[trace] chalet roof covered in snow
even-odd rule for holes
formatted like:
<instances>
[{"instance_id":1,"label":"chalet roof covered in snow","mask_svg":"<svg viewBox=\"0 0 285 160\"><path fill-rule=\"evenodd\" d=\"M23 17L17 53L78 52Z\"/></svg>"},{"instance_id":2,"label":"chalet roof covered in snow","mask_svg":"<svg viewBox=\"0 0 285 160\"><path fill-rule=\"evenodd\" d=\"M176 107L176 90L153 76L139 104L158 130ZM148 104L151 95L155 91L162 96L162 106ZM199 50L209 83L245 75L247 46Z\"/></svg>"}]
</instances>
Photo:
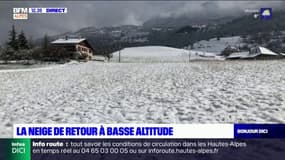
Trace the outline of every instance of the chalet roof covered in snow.
<instances>
[{"instance_id":1,"label":"chalet roof covered in snow","mask_svg":"<svg viewBox=\"0 0 285 160\"><path fill-rule=\"evenodd\" d=\"M249 56L249 52L236 52L231 54L226 58L245 58Z\"/></svg>"},{"instance_id":2,"label":"chalet roof covered in snow","mask_svg":"<svg viewBox=\"0 0 285 160\"><path fill-rule=\"evenodd\" d=\"M94 51L95 50L91 44L90 44L86 38L72 38L67 37L65 38L61 38L56 40L50 43L52 44L52 45L64 47L65 46L72 46L79 45L87 47Z\"/></svg>"},{"instance_id":3,"label":"chalet roof covered in snow","mask_svg":"<svg viewBox=\"0 0 285 160\"><path fill-rule=\"evenodd\" d=\"M239 58L244 59L249 58L253 58L257 57L261 55L272 56L279 56L279 54L275 53L272 51L266 48L262 47L259 46L259 47L252 48L250 51L251 52L236 52L231 54L226 58L231 59L237 59Z\"/></svg>"},{"instance_id":4,"label":"chalet roof covered in snow","mask_svg":"<svg viewBox=\"0 0 285 160\"><path fill-rule=\"evenodd\" d=\"M262 47L258 47L260 51L261 54L268 55L273 55L277 56L278 54L273 52L270 50L266 48Z\"/></svg>"},{"instance_id":5,"label":"chalet roof covered in snow","mask_svg":"<svg viewBox=\"0 0 285 160\"><path fill-rule=\"evenodd\" d=\"M50 43L55 44L77 44L81 42L87 40L84 38L69 38L65 39L58 39Z\"/></svg>"}]
</instances>

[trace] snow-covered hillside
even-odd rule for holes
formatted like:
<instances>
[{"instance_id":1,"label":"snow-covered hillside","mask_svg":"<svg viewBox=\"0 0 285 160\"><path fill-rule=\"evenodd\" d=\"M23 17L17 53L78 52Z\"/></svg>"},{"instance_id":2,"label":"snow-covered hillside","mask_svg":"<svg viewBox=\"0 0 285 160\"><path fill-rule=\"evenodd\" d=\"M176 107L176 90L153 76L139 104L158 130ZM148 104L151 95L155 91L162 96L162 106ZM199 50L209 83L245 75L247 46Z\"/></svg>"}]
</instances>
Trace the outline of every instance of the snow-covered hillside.
<instances>
[{"instance_id":1,"label":"snow-covered hillside","mask_svg":"<svg viewBox=\"0 0 285 160\"><path fill-rule=\"evenodd\" d=\"M143 47L136 47L126 48L119 51L114 52L112 60L118 62L119 60L119 53L120 51L121 57L121 62L184 62L189 61L189 51L184 49L179 49L170 47L160 46L145 46Z\"/></svg>"},{"instance_id":2,"label":"snow-covered hillside","mask_svg":"<svg viewBox=\"0 0 285 160\"><path fill-rule=\"evenodd\" d=\"M122 50L121 49L121 54L125 56L132 57L155 57L168 56L170 57L181 56L181 54L186 54L188 53L187 50L174 48L170 47L160 46L145 46L143 47L136 47L126 48ZM118 52L113 53L116 54L118 54Z\"/></svg>"},{"instance_id":3,"label":"snow-covered hillside","mask_svg":"<svg viewBox=\"0 0 285 160\"><path fill-rule=\"evenodd\" d=\"M112 61L117 62L119 62L119 52L121 55L121 62L189 62L189 60L214 60L219 59L217 58L215 53L208 52L202 51L190 50L174 48L170 47L160 46L146 46L142 47L136 47L126 48L120 51L113 52L113 56Z\"/></svg>"},{"instance_id":4,"label":"snow-covered hillside","mask_svg":"<svg viewBox=\"0 0 285 160\"><path fill-rule=\"evenodd\" d=\"M217 55L221 53L228 45L233 46L237 46L235 47L241 46L243 45L242 40L243 39L239 36L235 36L233 37L223 37L218 40L217 38L213 38L208 41L204 40L198 42L193 44L193 50L207 52L215 53Z\"/></svg>"}]
</instances>

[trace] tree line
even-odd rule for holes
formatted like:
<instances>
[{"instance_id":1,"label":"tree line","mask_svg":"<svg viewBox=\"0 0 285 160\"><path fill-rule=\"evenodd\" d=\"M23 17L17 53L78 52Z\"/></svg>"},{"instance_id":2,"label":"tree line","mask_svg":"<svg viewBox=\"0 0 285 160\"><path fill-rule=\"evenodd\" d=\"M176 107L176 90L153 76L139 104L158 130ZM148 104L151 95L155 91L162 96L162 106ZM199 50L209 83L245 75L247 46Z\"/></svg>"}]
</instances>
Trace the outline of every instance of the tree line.
<instances>
[{"instance_id":1,"label":"tree line","mask_svg":"<svg viewBox=\"0 0 285 160\"><path fill-rule=\"evenodd\" d=\"M40 45L35 45L32 39L28 40L23 30L18 34L16 30L14 25L12 25L10 32L9 30L9 35L8 40L5 44L5 46L0 48L0 60L4 60L5 62L21 60L28 60L49 61L65 61L69 59L70 58L68 54L64 49L60 48L56 48L50 45L49 44L49 38L47 34L45 34L42 40L42 44Z\"/></svg>"}]
</instances>

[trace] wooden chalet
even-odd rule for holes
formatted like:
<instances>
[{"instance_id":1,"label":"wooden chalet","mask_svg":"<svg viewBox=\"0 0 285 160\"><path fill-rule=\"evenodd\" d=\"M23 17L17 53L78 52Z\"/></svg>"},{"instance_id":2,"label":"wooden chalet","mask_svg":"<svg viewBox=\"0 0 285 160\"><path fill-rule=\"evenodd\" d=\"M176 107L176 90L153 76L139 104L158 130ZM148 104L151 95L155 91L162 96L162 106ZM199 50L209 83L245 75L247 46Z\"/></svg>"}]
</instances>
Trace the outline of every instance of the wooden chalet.
<instances>
[{"instance_id":1,"label":"wooden chalet","mask_svg":"<svg viewBox=\"0 0 285 160\"><path fill-rule=\"evenodd\" d=\"M57 47L61 47L68 51L69 52L73 55L73 58L78 59L91 59L94 53L94 49L87 40L88 39L82 38L70 38L66 36L64 39L58 39L50 43L54 46Z\"/></svg>"}]
</instances>

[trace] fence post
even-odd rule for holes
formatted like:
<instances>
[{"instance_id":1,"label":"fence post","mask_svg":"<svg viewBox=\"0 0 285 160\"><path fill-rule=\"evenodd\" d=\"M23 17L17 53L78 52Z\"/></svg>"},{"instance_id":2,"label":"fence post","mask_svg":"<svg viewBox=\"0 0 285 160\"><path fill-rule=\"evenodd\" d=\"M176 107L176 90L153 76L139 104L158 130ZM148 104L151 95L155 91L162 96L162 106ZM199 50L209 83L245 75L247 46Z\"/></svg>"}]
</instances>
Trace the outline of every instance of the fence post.
<instances>
[{"instance_id":1,"label":"fence post","mask_svg":"<svg viewBox=\"0 0 285 160\"><path fill-rule=\"evenodd\" d=\"M119 50L119 64L121 61L121 50Z\"/></svg>"}]
</instances>

